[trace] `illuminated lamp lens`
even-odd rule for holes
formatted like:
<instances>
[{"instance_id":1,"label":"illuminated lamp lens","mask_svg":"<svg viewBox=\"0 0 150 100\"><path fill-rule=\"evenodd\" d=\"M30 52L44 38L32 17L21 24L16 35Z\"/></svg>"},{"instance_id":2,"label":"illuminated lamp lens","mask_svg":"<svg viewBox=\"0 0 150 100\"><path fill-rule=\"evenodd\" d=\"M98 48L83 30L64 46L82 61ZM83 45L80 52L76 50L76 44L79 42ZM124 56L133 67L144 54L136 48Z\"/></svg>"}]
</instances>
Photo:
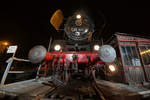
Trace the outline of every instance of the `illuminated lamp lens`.
<instances>
[{"instance_id":1,"label":"illuminated lamp lens","mask_svg":"<svg viewBox=\"0 0 150 100\"><path fill-rule=\"evenodd\" d=\"M94 45L94 50L97 51L101 48L100 47L99 45Z\"/></svg>"},{"instance_id":2,"label":"illuminated lamp lens","mask_svg":"<svg viewBox=\"0 0 150 100\"><path fill-rule=\"evenodd\" d=\"M114 65L109 65L109 67L110 71L114 72L116 69Z\"/></svg>"},{"instance_id":3,"label":"illuminated lamp lens","mask_svg":"<svg viewBox=\"0 0 150 100\"><path fill-rule=\"evenodd\" d=\"M81 17L81 15L79 14L75 16L77 17L75 18L80 19Z\"/></svg>"},{"instance_id":4,"label":"illuminated lamp lens","mask_svg":"<svg viewBox=\"0 0 150 100\"><path fill-rule=\"evenodd\" d=\"M61 46L58 44L54 46L54 50L57 51L61 50Z\"/></svg>"}]
</instances>

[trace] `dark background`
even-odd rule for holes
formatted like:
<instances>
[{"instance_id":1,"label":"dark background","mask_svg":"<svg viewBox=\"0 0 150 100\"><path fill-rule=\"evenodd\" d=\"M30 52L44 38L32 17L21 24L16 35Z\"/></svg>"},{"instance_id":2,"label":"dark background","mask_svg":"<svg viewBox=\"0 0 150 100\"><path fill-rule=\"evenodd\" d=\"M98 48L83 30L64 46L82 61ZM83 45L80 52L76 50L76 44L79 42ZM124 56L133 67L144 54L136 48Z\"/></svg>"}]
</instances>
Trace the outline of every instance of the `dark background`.
<instances>
[{"instance_id":1,"label":"dark background","mask_svg":"<svg viewBox=\"0 0 150 100\"><path fill-rule=\"evenodd\" d=\"M54 29L49 22L50 18L55 10L60 9L64 12L64 16L67 18L71 12L75 10L76 9L84 7L88 8L94 15L97 22L101 20L98 16L97 18L99 12L103 13L107 22L107 34L102 34L101 37L109 37L116 32L135 34L143 36L150 37L150 8L148 1L126 1L102 0L70 0L66 1L62 0L49 0L48 2L44 0L36 1L32 1L22 0L18 1L10 0L12 1L3 0L3 3L1 0L0 5L0 40L5 40L10 42L13 44L17 44L19 47L18 53L17 57L25 57L26 59L29 50L35 45L43 45L48 48L48 44L50 36L52 36L55 38L62 35L58 33ZM53 36L56 35L55 37Z\"/></svg>"}]
</instances>

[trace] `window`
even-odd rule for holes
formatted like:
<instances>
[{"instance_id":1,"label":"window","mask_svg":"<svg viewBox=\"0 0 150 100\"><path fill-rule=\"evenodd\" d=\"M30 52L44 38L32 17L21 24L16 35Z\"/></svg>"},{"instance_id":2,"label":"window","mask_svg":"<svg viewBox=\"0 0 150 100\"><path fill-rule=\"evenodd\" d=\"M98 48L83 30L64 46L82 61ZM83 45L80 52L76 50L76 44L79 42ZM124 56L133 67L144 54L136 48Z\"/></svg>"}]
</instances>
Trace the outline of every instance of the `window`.
<instances>
[{"instance_id":1,"label":"window","mask_svg":"<svg viewBox=\"0 0 150 100\"><path fill-rule=\"evenodd\" d=\"M121 46L121 52L123 59L123 64L126 66L141 66L141 64L138 54L136 47L137 46Z\"/></svg>"},{"instance_id":2,"label":"window","mask_svg":"<svg viewBox=\"0 0 150 100\"><path fill-rule=\"evenodd\" d=\"M139 46L140 50L140 54L141 54L144 65L150 65L150 43L149 45L147 44L143 44L145 45L141 45Z\"/></svg>"}]
</instances>

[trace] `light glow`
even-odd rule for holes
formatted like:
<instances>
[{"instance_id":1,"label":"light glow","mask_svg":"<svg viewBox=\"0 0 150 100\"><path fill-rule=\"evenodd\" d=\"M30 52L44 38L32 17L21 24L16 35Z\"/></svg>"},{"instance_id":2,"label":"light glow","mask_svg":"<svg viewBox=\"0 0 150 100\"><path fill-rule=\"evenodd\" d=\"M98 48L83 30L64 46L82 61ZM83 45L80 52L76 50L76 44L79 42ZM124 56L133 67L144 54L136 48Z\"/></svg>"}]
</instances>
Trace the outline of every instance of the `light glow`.
<instances>
[{"instance_id":1,"label":"light glow","mask_svg":"<svg viewBox=\"0 0 150 100\"><path fill-rule=\"evenodd\" d=\"M54 46L54 50L57 51L61 50L61 46L58 44Z\"/></svg>"},{"instance_id":2,"label":"light glow","mask_svg":"<svg viewBox=\"0 0 150 100\"><path fill-rule=\"evenodd\" d=\"M79 14L77 14L76 17L77 19L81 19L81 15Z\"/></svg>"},{"instance_id":3,"label":"light glow","mask_svg":"<svg viewBox=\"0 0 150 100\"><path fill-rule=\"evenodd\" d=\"M94 45L94 50L97 51L101 48L100 47L99 45Z\"/></svg>"},{"instance_id":4,"label":"light glow","mask_svg":"<svg viewBox=\"0 0 150 100\"><path fill-rule=\"evenodd\" d=\"M8 46L8 42L3 42L3 45Z\"/></svg>"},{"instance_id":5,"label":"light glow","mask_svg":"<svg viewBox=\"0 0 150 100\"><path fill-rule=\"evenodd\" d=\"M149 49L145 51L142 51L140 54L142 55L148 53L150 53L150 49Z\"/></svg>"},{"instance_id":6,"label":"light glow","mask_svg":"<svg viewBox=\"0 0 150 100\"><path fill-rule=\"evenodd\" d=\"M109 65L109 68L111 72L114 72L116 69L114 65Z\"/></svg>"}]
</instances>

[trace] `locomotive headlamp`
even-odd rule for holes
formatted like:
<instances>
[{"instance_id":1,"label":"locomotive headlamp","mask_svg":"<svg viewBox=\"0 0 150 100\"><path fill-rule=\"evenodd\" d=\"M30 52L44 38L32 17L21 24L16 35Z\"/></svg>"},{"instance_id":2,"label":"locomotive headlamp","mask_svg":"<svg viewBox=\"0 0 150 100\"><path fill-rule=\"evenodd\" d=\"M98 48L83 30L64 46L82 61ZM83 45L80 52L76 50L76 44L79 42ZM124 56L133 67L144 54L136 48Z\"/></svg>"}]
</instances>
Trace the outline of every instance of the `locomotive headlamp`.
<instances>
[{"instance_id":1,"label":"locomotive headlamp","mask_svg":"<svg viewBox=\"0 0 150 100\"><path fill-rule=\"evenodd\" d=\"M79 14L77 14L76 17L77 19L81 19L81 15Z\"/></svg>"},{"instance_id":2,"label":"locomotive headlamp","mask_svg":"<svg viewBox=\"0 0 150 100\"><path fill-rule=\"evenodd\" d=\"M109 70L112 72L116 71L116 69L115 65L111 65L113 64L109 65Z\"/></svg>"},{"instance_id":3,"label":"locomotive headlamp","mask_svg":"<svg viewBox=\"0 0 150 100\"><path fill-rule=\"evenodd\" d=\"M100 46L96 44L96 46L95 44L93 49L96 51L99 51L100 47Z\"/></svg>"},{"instance_id":4,"label":"locomotive headlamp","mask_svg":"<svg viewBox=\"0 0 150 100\"><path fill-rule=\"evenodd\" d=\"M54 50L56 51L60 51L61 49L61 45L57 44L54 46Z\"/></svg>"}]
</instances>

